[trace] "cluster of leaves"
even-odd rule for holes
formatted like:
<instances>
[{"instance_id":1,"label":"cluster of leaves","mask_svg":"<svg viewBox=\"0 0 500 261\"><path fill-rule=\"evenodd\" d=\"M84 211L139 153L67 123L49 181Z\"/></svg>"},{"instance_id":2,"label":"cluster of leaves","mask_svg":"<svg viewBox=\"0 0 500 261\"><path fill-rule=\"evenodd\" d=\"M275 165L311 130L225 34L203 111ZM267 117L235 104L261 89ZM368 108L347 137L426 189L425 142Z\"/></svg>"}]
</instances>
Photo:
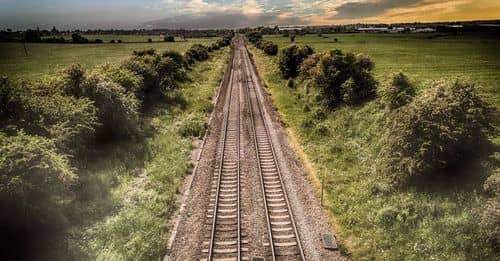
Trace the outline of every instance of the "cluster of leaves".
<instances>
[{"instance_id":1,"label":"cluster of leaves","mask_svg":"<svg viewBox=\"0 0 500 261\"><path fill-rule=\"evenodd\" d=\"M478 95L473 85L465 82L455 82L451 87L443 82L435 82L419 95L415 97L414 101L396 111L388 124L385 145L381 153L382 167L395 185L405 185L426 180L441 173L445 175L453 175L454 171L445 171L467 159L472 153L488 143L487 136L495 131L492 124L494 117L491 108Z\"/></svg>"},{"instance_id":2,"label":"cluster of leaves","mask_svg":"<svg viewBox=\"0 0 500 261\"><path fill-rule=\"evenodd\" d=\"M368 56L361 54L355 55L351 53L344 54L337 49L326 54L321 55L321 57L312 57L306 61L300 69L303 77L308 78L312 78L316 83L320 90L324 100L328 107L334 107L340 103L344 103L350 105L356 105L375 97L377 84L372 74L374 63Z\"/></svg>"},{"instance_id":3,"label":"cluster of leaves","mask_svg":"<svg viewBox=\"0 0 500 261\"><path fill-rule=\"evenodd\" d=\"M314 53L314 51L311 47L307 46L300 47L296 45L292 45L282 50L278 62L279 68L284 78L295 78L299 73L301 64L306 58Z\"/></svg>"}]
</instances>

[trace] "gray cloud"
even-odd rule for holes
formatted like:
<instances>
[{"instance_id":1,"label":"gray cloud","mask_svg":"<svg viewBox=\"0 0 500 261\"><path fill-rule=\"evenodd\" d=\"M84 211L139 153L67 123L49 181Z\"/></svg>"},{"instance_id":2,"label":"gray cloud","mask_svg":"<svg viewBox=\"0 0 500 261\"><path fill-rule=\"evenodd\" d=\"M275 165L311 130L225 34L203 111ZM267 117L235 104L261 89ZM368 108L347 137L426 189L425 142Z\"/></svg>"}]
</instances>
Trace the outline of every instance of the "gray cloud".
<instances>
[{"instance_id":1,"label":"gray cloud","mask_svg":"<svg viewBox=\"0 0 500 261\"><path fill-rule=\"evenodd\" d=\"M338 19L348 19L370 17L379 15L383 13L388 10L400 7L409 7L416 6L423 3L425 0L381 0L374 2L349 2L342 5L336 8L337 14L331 18Z\"/></svg>"},{"instance_id":2,"label":"gray cloud","mask_svg":"<svg viewBox=\"0 0 500 261\"><path fill-rule=\"evenodd\" d=\"M152 21L144 24L143 27L151 28L186 29L197 29L220 28L239 28L260 25L275 25L302 24L305 22L299 17L281 17L277 14L267 13L251 15L246 15L242 13L236 12L222 13L214 12L212 13L207 13L194 16L180 16Z\"/></svg>"}]
</instances>

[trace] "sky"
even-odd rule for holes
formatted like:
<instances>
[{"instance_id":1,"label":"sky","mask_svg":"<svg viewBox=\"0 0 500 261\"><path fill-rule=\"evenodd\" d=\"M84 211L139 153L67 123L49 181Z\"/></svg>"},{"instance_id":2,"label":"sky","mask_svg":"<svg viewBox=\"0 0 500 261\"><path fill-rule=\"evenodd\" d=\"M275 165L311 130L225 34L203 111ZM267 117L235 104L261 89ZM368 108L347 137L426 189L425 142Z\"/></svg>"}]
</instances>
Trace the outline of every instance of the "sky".
<instances>
[{"instance_id":1,"label":"sky","mask_svg":"<svg viewBox=\"0 0 500 261\"><path fill-rule=\"evenodd\" d=\"M500 0L84 0L0 0L0 29L23 29L36 27L47 28L54 26L60 29L133 28L184 28L188 29L231 28L264 25L313 25L367 23L422 22L500 19Z\"/></svg>"}]
</instances>

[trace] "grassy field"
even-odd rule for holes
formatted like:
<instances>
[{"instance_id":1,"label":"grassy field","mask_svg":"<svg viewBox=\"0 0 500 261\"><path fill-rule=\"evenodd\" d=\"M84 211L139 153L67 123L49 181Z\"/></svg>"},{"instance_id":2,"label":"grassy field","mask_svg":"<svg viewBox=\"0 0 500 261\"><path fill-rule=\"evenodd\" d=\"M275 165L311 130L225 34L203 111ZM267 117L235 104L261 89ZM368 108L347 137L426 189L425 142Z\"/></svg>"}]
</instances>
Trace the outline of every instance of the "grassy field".
<instances>
[{"instance_id":1,"label":"grassy field","mask_svg":"<svg viewBox=\"0 0 500 261\"><path fill-rule=\"evenodd\" d=\"M218 38L201 38L199 39L189 39L185 42L180 42L168 43L164 42L148 43L122 43L111 44L107 43L103 44L53 44L37 43L27 44L28 56L25 55L24 49L22 43L0 43L0 75L9 77L15 79L21 79L36 78L46 74L53 73L73 63L79 63L85 68L90 68L105 63L117 63L130 56L133 50L138 50L148 48L154 48L159 51L170 50L175 50L180 52L184 52L192 45L196 43L209 44L215 42ZM113 35L108 37L114 38Z\"/></svg>"},{"instance_id":2,"label":"grassy field","mask_svg":"<svg viewBox=\"0 0 500 261\"><path fill-rule=\"evenodd\" d=\"M482 184L494 167L485 162L459 170L460 173L476 173L465 179L461 175L451 181L431 183L424 187L411 187L403 189L393 189L377 170L378 156L383 145L384 124L388 116L379 99L356 107L341 107L327 114L326 119L319 119L311 126L304 124L313 117L311 112L321 109L315 100L316 89L304 87L309 83L299 81L295 89L287 88L287 81L282 79L277 67L277 58L266 56L260 51L251 47L259 71L288 130L303 150L305 159L311 164L315 181L325 179L325 196L326 208L332 216L332 224L339 237L342 251L355 260L498 260L498 256L486 241L481 239L479 229L480 210L487 199L482 192ZM339 48L344 51L363 52L373 57L376 64L376 76L382 85L386 83L390 72L402 70L423 89L429 80L458 76L470 78L481 83L484 96L499 106L499 54L492 49L497 39L468 37L462 38L447 37L432 39L420 36L366 35L335 35L325 39L316 36L296 37L299 44L309 44L319 51ZM268 37L282 47L290 44L287 38ZM333 43L333 37L338 37L340 43Z\"/></svg>"},{"instance_id":3,"label":"grassy field","mask_svg":"<svg viewBox=\"0 0 500 261\"><path fill-rule=\"evenodd\" d=\"M397 35L365 34L335 34L333 35L325 35L327 38L310 35L304 36L297 36L295 40L296 44L308 44L318 52L328 51L334 49L339 49L346 52L363 53L370 55L376 63L375 73L380 81L387 80L387 75L392 72L402 71L407 74L420 85L435 79L452 78L459 77L469 79L481 85L489 100L500 108L500 61L500 52L496 51L500 43L500 37L492 35L481 35L437 36L435 34ZM280 48L285 47L291 43L289 38L278 36L269 36L264 39L274 41ZM338 42L333 42L336 37Z\"/></svg>"}]
</instances>

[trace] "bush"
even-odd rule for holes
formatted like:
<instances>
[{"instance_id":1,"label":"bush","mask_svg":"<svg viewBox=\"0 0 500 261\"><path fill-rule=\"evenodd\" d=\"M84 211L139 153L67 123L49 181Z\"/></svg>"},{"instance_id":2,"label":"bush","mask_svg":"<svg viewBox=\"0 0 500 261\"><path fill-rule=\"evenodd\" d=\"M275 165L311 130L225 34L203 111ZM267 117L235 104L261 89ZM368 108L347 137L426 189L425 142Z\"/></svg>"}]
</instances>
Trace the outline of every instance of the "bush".
<instances>
[{"instance_id":1,"label":"bush","mask_svg":"<svg viewBox=\"0 0 500 261\"><path fill-rule=\"evenodd\" d=\"M147 43L152 43L154 41L150 38L149 37L147 41L149 42Z\"/></svg>"},{"instance_id":2,"label":"bush","mask_svg":"<svg viewBox=\"0 0 500 261\"><path fill-rule=\"evenodd\" d=\"M220 48L221 48L219 44L215 43L211 45L211 49L215 51L220 50Z\"/></svg>"},{"instance_id":3,"label":"bush","mask_svg":"<svg viewBox=\"0 0 500 261\"><path fill-rule=\"evenodd\" d=\"M83 37L79 34L77 33L73 33L72 36L72 42L75 43L87 43L90 41L87 38Z\"/></svg>"},{"instance_id":4,"label":"bush","mask_svg":"<svg viewBox=\"0 0 500 261\"><path fill-rule=\"evenodd\" d=\"M203 117L199 115L190 114L190 115L178 123L178 132L181 136L186 137L194 137L201 138L204 133L207 126Z\"/></svg>"},{"instance_id":5,"label":"bush","mask_svg":"<svg viewBox=\"0 0 500 261\"><path fill-rule=\"evenodd\" d=\"M304 78L305 79L309 79L313 77L313 70L317 65L319 62L321 58L321 55L319 54L312 54L303 61L300 67L300 76Z\"/></svg>"},{"instance_id":6,"label":"bush","mask_svg":"<svg viewBox=\"0 0 500 261\"><path fill-rule=\"evenodd\" d=\"M167 42L175 42L175 40L174 36L170 35L166 35L164 38L164 41Z\"/></svg>"},{"instance_id":7,"label":"bush","mask_svg":"<svg viewBox=\"0 0 500 261\"><path fill-rule=\"evenodd\" d=\"M295 83L293 79L289 79L287 82L287 87L292 88L296 87L295 86Z\"/></svg>"},{"instance_id":8,"label":"bush","mask_svg":"<svg viewBox=\"0 0 500 261\"><path fill-rule=\"evenodd\" d=\"M176 51L168 50L166 51L164 51L161 56L164 57L168 57L170 58L181 67L185 67L185 69L188 65L186 60L184 56L180 53Z\"/></svg>"},{"instance_id":9,"label":"bush","mask_svg":"<svg viewBox=\"0 0 500 261\"><path fill-rule=\"evenodd\" d=\"M278 45L268 41L263 44L262 48L265 54L266 53L268 55L273 56L277 55L278 51Z\"/></svg>"},{"instance_id":10,"label":"bush","mask_svg":"<svg viewBox=\"0 0 500 261\"><path fill-rule=\"evenodd\" d=\"M137 94L143 84L143 80L141 76L137 75L130 71L118 65L106 64L96 69L103 74L109 79L123 87L128 93L132 93Z\"/></svg>"},{"instance_id":11,"label":"bush","mask_svg":"<svg viewBox=\"0 0 500 261\"><path fill-rule=\"evenodd\" d=\"M110 43L116 43L116 41L114 40L110 40Z\"/></svg>"},{"instance_id":12,"label":"bush","mask_svg":"<svg viewBox=\"0 0 500 261\"><path fill-rule=\"evenodd\" d=\"M75 79L71 79L71 75L80 75L77 69L78 67L72 66L66 73L71 82L64 87L66 93L75 97L84 97L92 100L97 108L97 113L99 121L101 125L98 129L97 133L99 138L122 137L127 137L136 135L139 131L138 120L138 101L135 94L129 92L123 87L109 78L101 72L95 71L89 74L84 74L80 80L80 76Z\"/></svg>"},{"instance_id":13,"label":"bush","mask_svg":"<svg viewBox=\"0 0 500 261\"><path fill-rule=\"evenodd\" d=\"M24 251L39 249L34 247L45 246L48 235L53 235L63 229L65 221L61 205L61 195L67 192L69 187L77 178L69 163L68 157L59 153L52 141L46 138L28 135L21 131L12 136L6 136L0 132L0 212L0 228L2 236L10 239L3 242L4 246L13 252L8 251L6 258L10 260L24 260L33 259L33 251L26 255ZM15 253L16 257L11 259L8 257Z\"/></svg>"},{"instance_id":14,"label":"bush","mask_svg":"<svg viewBox=\"0 0 500 261\"><path fill-rule=\"evenodd\" d=\"M99 39L95 39L94 42L97 43L103 43L103 40Z\"/></svg>"},{"instance_id":15,"label":"bush","mask_svg":"<svg viewBox=\"0 0 500 261\"><path fill-rule=\"evenodd\" d=\"M322 56L319 62L314 70L309 69L308 74L313 76L327 105L332 108L342 102L349 104L358 104L375 97L377 84L371 72L373 67L373 63L369 57L362 55L355 56L351 53L345 54L338 50L334 50L327 54Z\"/></svg>"},{"instance_id":16,"label":"bush","mask_svg":"<svg viewBox=\"0 0 500 261\"><path fill-rule=\"evenodd\" d=\"M500 250L500 197L496 197L491 199L487 202L482 215L480 224L482 237L492 245L495 250Z\"/></svg>"},{"instance_id":17,"label":"bush","mask_svg":"<svg viewBox=\"0 0 500 261\"><path fill-rule=\"evenodd\" d=\"M153 90L158 89L160 82L160 78L156 70L152 59L146 59L142 57L132 57L122 62L122 67L132 72L136 75L142 78L143 83L140 87L139 92L142 94L149 93Z\"/></svg>"},{"instance_id":18,"label":"bush","mask_svg":"<svg viewBox=\"0 0 500 261\"><path fill-rule=\"evenodd\" d=\"M307 46L300 48L296 45L289 46L291 47L283 49L279 58L279 68L284 78L293 78L297 76L299 72L300 67L302 63L309 55L313 54L313 51L311 47Z\"/></svg>"},{"instance_id":19,"label":"bush","mask_svg":"<svg viewBox=\"0 0 500 261\"><path fill-rule=\"evenodd\" d=\"M204 61L208 59L209 57L208 51L206 47L200 44L194 44L185 54L185 56L187 60L189 63L193 63L196 61Z\"/></svg>"},{"instance_id":20,"label":"bush","mask_svg":"<svg viewBox=\"0 0 500 261\"><path fill-rule=\"evenodd\" d=\"M484 184L483 187L484 190L487 195L492 196L500 197L500 168L497 168L487 179Z\"/></svg>"},{"instance_id":21,"label":"bush","mask_svg":"<svg viewBox=\"0 0 500 261\"><path fill-rule=\"evenodd\" d=\"M382 98L384 102L390 110L397 109L407 104L412 100L416 93L415 87L410 83L406 75L402 73L397 73L393 78L392 83L383 90Z\"/></svg>"},{"instance_id":22,"label":"bush","mask_svg":"<svg viewBox=\"0 0 500 261\"><path fill-rule=\"evenodd\" d=\"M261 33L257 31L247 32L246 36L251 43L256 44L258 42L263 40L263 37Z\"/></svg>"},{"instance_id":23,"label":"bush","mask_svg":"<svg viewBox=\"0 0 500 261\"><path fill-rule=\"evenodd\" d=\"M473 151L477 151L484 145L488 144L487 135L495 133L492 123L495 119L490 108L477 94L473 85L466 83L458 82L447 88L442 82L436 82L422 94L416 97L414 101L401 109L394 115L387 129L386 142L381 155L384 170L396 185L408 184L412 181L424 180L441 173L449 176L455 173L447 170L463 162Z\"/></svg>"},{"instance_id":24,"label":"bush","mask_svg":"<svg viewBox=\"0 0 500 261\"><path fill-rule=\"evenodd\" d=\"M144 56L148 55L153 56L151 55L156 55L156 50L153 48L147 48L149 49L139 50L135 50L133 51L133 55L138 56Z\"/></svg>"},{"instance_id":25,"label":"bush","mask_svg":"<svg viewBox=\"0 0 500 261\"><path fill-rule=\"evenodd\" d=\"M15 120L21 109L22 105L20 98L20 90L14 86L14 84L5 77L0 77L0 127L6 125Z\"/></svg>"}]
</instances>

